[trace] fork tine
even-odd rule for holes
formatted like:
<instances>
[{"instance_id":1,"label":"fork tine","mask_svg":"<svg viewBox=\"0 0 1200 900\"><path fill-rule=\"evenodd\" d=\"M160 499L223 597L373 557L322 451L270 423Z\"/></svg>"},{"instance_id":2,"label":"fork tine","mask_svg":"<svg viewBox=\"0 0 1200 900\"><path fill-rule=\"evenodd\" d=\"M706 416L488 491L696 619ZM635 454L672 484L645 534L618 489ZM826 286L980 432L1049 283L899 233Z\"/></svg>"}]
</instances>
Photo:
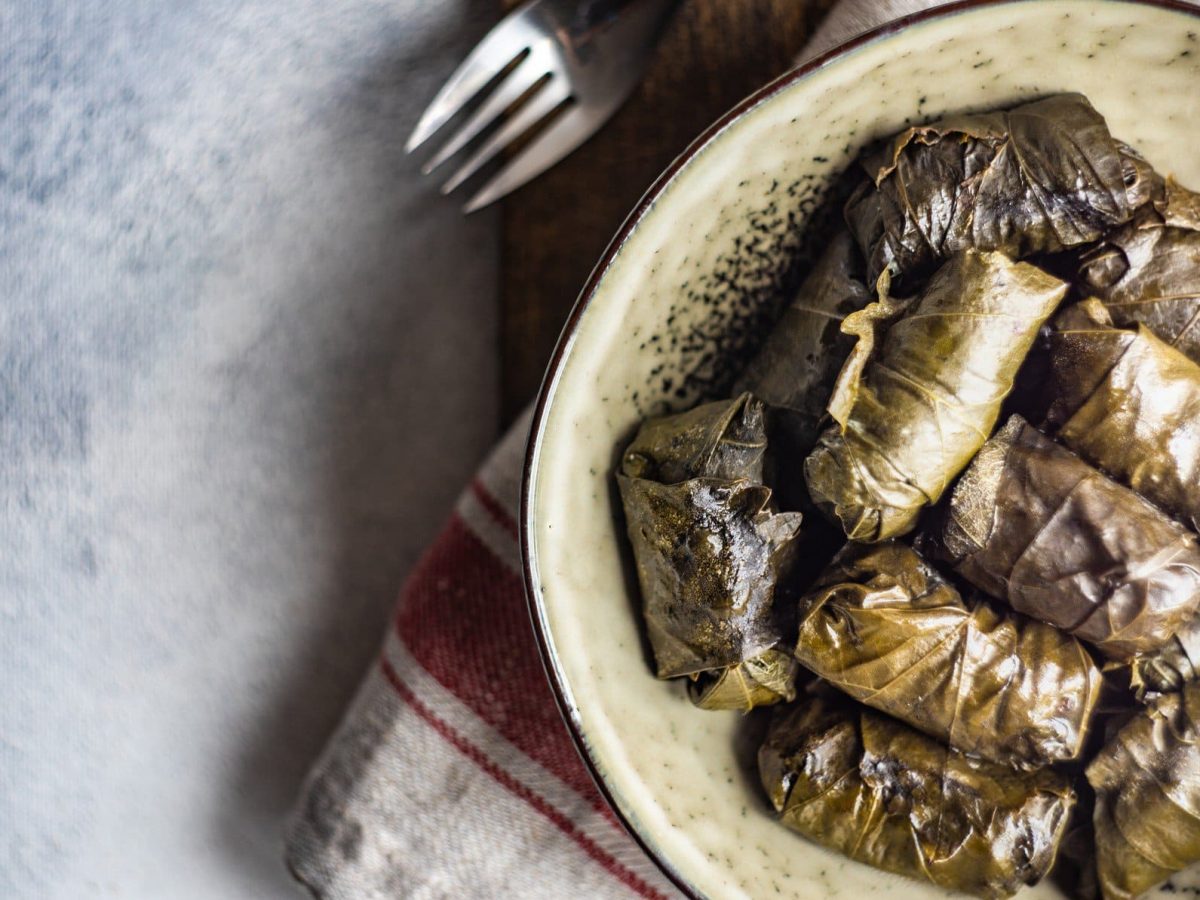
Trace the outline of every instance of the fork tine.
<instances>
[{"instance_id":1,"label":"fork tine","mask_svg":"<svg viewBox=\"0 0 1200 900\"><path fill-rule=\"evenodd\" d=\"M479 109L475 111L469 119L422 168L423 174L428 174L458 152L476 137L549 72L549 68L544 64L545 55L535 53L521 62L491 94Z\"/></svg>"},{"instance_id":2,"label":"fork tine","mask_svg":"<svg viewBox=\"0 0 1200 900\"><path fill-rule=\"evenodd\" d=\"M582 107L577 107L562 115L512 160L471 198L464 207L464 212L469 213L486 206L526 183L570 153L586 140L607 117L595 117Z\"/></svg>"},{"instance_id":3,"label":"fork tine","mask_svg":"<svg viewBox=\"0 0 1200 900\"><path fill-rule=\"evenodd\" d=\"M535 125L570 97L570 86L565 78L560 75L551 79L489 138L442 187L441 193L448 194L469 178L514 140Z\"/></svg>"},{"instance_id":4,"label":"fork tine","mask_svg":"<svg viewBox=\"0 0 1200 900\"><path fill-rule=\"evenodd\" d=\"M521 28L513 28L518 20L505 19L492 28L453 73L423 113L405 145L405 151L410 153L422 144L448 121L490 81L527 49L526 35Z\"/></svg>"}]
</instances>

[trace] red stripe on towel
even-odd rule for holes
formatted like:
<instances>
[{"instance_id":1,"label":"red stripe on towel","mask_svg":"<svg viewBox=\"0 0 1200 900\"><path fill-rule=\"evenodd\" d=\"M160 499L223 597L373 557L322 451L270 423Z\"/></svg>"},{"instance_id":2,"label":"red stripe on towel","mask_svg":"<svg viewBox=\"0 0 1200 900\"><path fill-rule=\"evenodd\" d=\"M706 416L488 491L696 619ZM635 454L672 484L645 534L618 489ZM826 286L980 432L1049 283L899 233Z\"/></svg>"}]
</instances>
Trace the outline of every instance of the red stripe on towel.
<instances>
[{"instance_id":1,"label":"red stripe on towel","mask_svg":"<svg viewBox=\"0 0 1200 900\"><path fill-rule=\"evenodd\" d=\"M386 659L381 659L381 666L384 676L399 696L425 721L446 740L505 788L526 802L573 840L608 872L642 896L656 900L668 900L636 874L623 865L576 827L573 822L534 791L491 760L483 751L471 743L422 702L402 680L399 675Z\"/></svg>"}]
</instances>

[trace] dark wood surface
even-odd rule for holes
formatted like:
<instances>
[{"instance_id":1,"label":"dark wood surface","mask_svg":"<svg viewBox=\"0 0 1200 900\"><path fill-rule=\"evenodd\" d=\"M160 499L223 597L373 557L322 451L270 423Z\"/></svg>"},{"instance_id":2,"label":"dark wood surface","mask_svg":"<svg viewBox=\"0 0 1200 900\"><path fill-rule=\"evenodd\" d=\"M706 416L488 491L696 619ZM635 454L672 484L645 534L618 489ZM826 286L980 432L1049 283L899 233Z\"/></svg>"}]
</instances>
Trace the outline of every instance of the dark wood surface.
<instances>
[{"instance_id":1,"label":"dark wood surface","mask_svg":"<svg viewBox=\"0 0 1200 900\"><path fill-rule=\"evenodd\" d=\"M631 99L600 132L567 159L503 201L502 222L501 305L502 414L506 423L533 398L562 326L586 278L623 219L653 180L703 129L737 101L788 68L833 0L685 0L669 27L640 86Z\"/></svg>"}]
</instances>

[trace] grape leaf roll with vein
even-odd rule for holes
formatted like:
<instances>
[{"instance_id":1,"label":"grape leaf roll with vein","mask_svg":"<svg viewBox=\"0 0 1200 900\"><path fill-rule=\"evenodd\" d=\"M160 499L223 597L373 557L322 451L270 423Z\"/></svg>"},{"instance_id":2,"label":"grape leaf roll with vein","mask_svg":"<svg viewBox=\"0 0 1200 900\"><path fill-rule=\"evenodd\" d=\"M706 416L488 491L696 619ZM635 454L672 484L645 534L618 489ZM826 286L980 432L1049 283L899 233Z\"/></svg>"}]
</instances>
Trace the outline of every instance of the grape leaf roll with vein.
<instances>
[{"instance_id":1,"label":"grape leaf roll with vein","mask_svg":"<svg viewBox=\"0 0 1200 900\"><path fill-rule=\"evenodd\" d=\"M645 423L624 455L619 482L645 604L645 617L660 677L715 675L719 686L695 695L701 705L723 705L727 692L719 688L729 669L744 668L735 679L746 683L744 703L747 707L790 697L795 673L786 656L770 653L781 637L772 603L776 583L788 564L801 519L799 513L778 513L771 506L771 491L760 482L765 441L762 404L747 394L730 401L717 401L688 412Z\"/></svg>"},{"instance_id":2,"label":"grape leaf roll with vein","mask_svg":"<svg viewBox=\"0 0 1200 900\"><path fill-rule=\"evenodd\" d=\"M1200 521L1200 365L1161 339L1142 323L1131 329L1114 327L1108 310L1098 300L1088 299L1064 311L1056 320L1050 338L1052 350L1051 405L1047 419L1059 440L1090 462L1108 472L1146 498L1194 528Z\"/></svg>"},{"instance_id":3,"label":"grape leaf roll with vein","mask_svg":"<svg viewBox=\"0 0 1200 900\"><path fill-rule=\"evenodd\" d=\"M986 897L1007 897L1023 885L1036 883L1053 864L1075 797L1067 778L1047 768L1025 773L959 753L893 719L851 704L812 697L779 710L758 755L761 783L785 825L823 845L880 868Z\"/></svg>"},{"instance_id":4,"label":"grape leaf roll with vein","mask_svg":"<svg viewBox=\"0 0 1200 900\"><path fill-rule=\"evenodd\" d=\"M984 442L1041 327L1065 295L1066 284L1028 264L1014 263L1002 254L966 250L952 258L930 280L924 291L912 301L893 300L883 288L879 301L847 318L842 329L859 337L833 388L828 407L832 422L804 463L805 478L814 502L840 521L849 539L876 541L910 532L922 510L936 501Z\"/></svg>"},{"instance_id":5,"label":"grape leaf roll with vein","mask_svg":"<svg viewBox=\"0 0 1200 900\"><path fill-rule=\"evenodd\" d=\"M1049 623L1092 643L1103 655L1123 661L1162 646L1190 619L1200 602L1200 544L1193 533L1129 489L1116 483L1015 415L980 452L954 490L941 539L944 556L968 581L1022 613Z\"/></svg>"},{"instance_id":6,"label":"grape leaf roll with vein","mask_svg":"<svg viewBox=\"0 0 1200 900\"><path fill-rule=\"evenodd\" d=\"M864 703L904 721L960 751L1020 767L1033 768L1079 757L1100 688L1101 673L1084 647L1076 639L1048 625L996 608L977 597L966 598L912 548L897 540L875 545L848 543L801 602L799 632L795 654L800 663L831 684Z\"/></svg>"}]
</instances>

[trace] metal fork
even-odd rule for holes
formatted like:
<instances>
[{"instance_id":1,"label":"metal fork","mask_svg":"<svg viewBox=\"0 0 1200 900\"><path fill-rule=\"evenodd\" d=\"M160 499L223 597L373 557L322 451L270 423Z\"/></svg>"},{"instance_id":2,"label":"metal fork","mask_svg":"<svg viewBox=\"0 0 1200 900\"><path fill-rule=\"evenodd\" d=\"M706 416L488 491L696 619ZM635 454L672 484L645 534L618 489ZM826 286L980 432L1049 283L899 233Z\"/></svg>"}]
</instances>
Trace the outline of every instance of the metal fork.
<instances>
[{"instance_id":1,"label":"metal fork","mask_svg":"<svg viewBox=\"0 0 1200 900\"><path fill-rule=\"evenodd\" d=\"M422 116L405 146L410 154L453 118L492 81L505 74L496 87L422 169L426 175L474 142L519 101L521 105L483 140L440 190L445 195L454 190L519 137L543 122L546 127L467 202L463 210L469 213L491 203L540 174L584 142L622 105L640 78L651 51L678 0L531 0L512 12L485 36L442 88Z\"/></svg>"}]
</instances>

